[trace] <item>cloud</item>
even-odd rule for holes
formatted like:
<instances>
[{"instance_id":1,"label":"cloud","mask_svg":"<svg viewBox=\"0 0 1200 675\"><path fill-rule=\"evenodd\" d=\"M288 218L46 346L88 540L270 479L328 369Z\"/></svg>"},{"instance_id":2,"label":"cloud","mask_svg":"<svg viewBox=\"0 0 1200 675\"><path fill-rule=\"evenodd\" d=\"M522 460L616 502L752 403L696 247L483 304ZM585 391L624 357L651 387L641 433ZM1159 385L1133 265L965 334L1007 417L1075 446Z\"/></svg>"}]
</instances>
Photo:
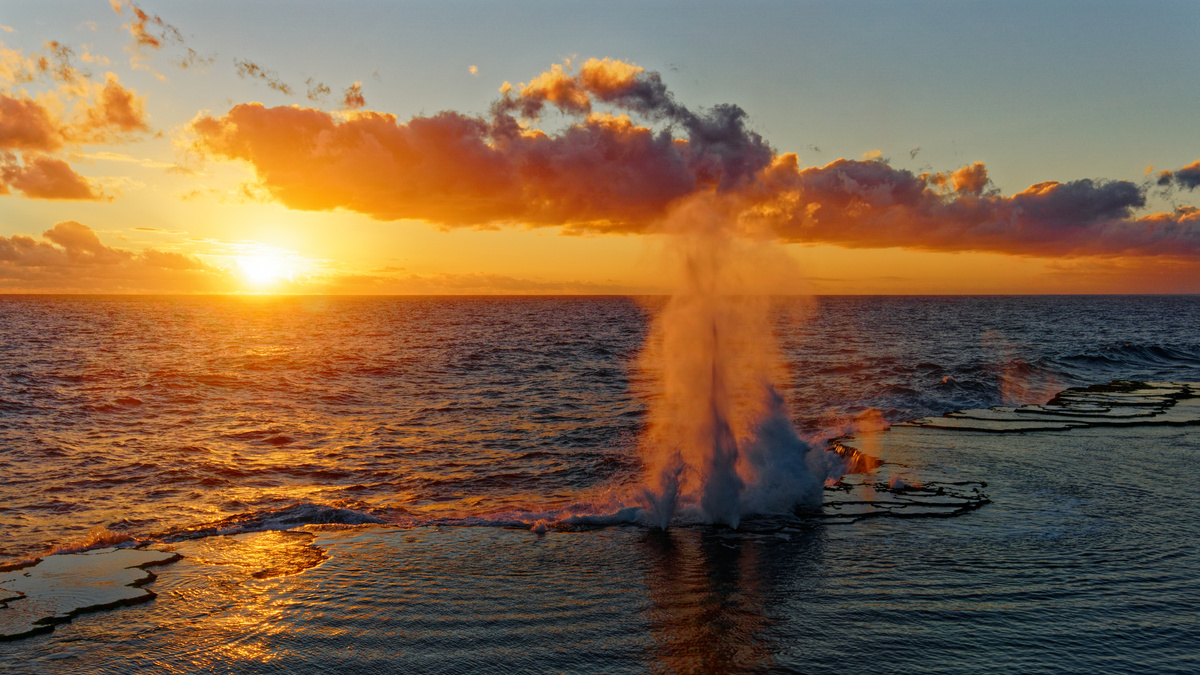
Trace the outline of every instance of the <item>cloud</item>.
<instances>
[{"instance_id":1,"label":"cloud","mask_svg":"<svg viewBox=\"0 0 1200 675\"><path fill-rule=\"evenodd\" d=\"M247 161L269 197L291 208L305 210L349 209L382 220L418 219L444 227L562 226L569 232L659 232L665 215L684 200L710 194L745 232L792 242L858 247L898 247L935 251L984 251L1026 256L1153 256L1200 259L1200 224L1195 208L1144 215L1146 184L1088 179L1042 182L1006 198L993 187L981 161L948 172L918 174L893 167L879 155L802 168L795 154L780 154L747 125L746 112L730 103L695 112L676 102L658 74L619 60L591 58L574 71L570 64L555 65L526 84L505 84L488 115L476 116L449 111L400 122L395 116L369 110L335 114L300 106L267 108L259 104L239 104L220 117L202 114L191 122L192 148L204 158ZM565 115L569 123L551 135L533 125L550 107ZM1200 179L1200 166L1192 165L1172 174L1169 180L1190 188Z\"/></svg>"},{"instance_id":2,"label":"cloud","mask_svg":"<svg viewBox=\"0 0 1200 675\"><path fill-rule=\"evenodd\" d=\"M111 63L110 59L104 56L92 54L88 46L84 44L83 52L80 56L81 60L86 63L90 63L102 66L106 66Z\"/></svg>"},{"instance_id":3,"label":"cloud","mask_svg":"<svg viewBox=\"0 0 1200 675\"><path fill-rule=\"evenodd\" d=\"M127 8L132 16L130 23L122 25L133 36L133 45L135 49L142 52L159 50L169 43L183 43L183 39L179 30L156 15L151 15L129 0L110 0L111 7L118 14L123 14Z\"/></svg>"},{"instance_id":4,"label":"cloud","mask_svg":"<svg viewBox=\"0 0 1200 675\"><path fill-rule=\"evenodd\" d=\"M63 133L60 126L46 107L30 98L16 98L0 92L0 150L27 150L47 152L56 151L64 145Z\"/></svg>"},{"instance_id":5,"label":"cloud","mask_svg":"<svg viewBox=\"0 0 1200 675\"><path fill-rule=\"evenodd\" d=\"M1191 190L1200 187L1200 160L1199 160L1174 172L1168 171L1163 171L1158 175L1157 184L1164 187L1174 185Z\"/></svg>"},{"instance_id":6,"label":"cloud","mask_svg":"<svg viewBox=\"0 0 1200 675\"><path fill-rule=\"evenodd\" d=\"M145 108L145 98L121 84L116 74L106 71L103 83L93 81L91 72L77 66L74 48L56 41L45 41L40 51L28 53L0 45L0 193L43 199L108 199L103 190L77 173L64 158L53 156L91 144L128 142L137 134L151 131ZM129 10L134 18L128 28L143 46L160 48L164 40L182 42L177 30L125 0L114 0L111 5L119 13ZM77 62L106 65L109 59L91 53L85 44ZM37 82L44 90L31 94L20 86ZM123 178L101 179L111 189L120 184Z\"/></svg>"},{"instance_id":7,"label":"cloud","mask_svg":"<svg viewBox=\"0 0 1200 675\"><path fill-rule=\"evenodd\" d=\"M213 64L216 57L212 55L206 56L199 54L194 48L187 48L187 53L183 56L173 60L172 63L182 69L196 68L194 67L204 68Z\"/></svg>"},{"instance_id":8,"label":"cloud","mask_svg":"<svg viewBox=\"0 0 1200 675\"><path fill-rule=\"evenodd\" d=\"M45 152L57 151L67 143L74 145L118 140L132 133L150 131L144 108L144 99L121 85L116 75L109 72L104 84L92 83L79 89L75 103L73 119L67 120L59 119L46 102L53 102L57 108L63 104L54 93L39 100L26 96L17 97L0 91L0 150L33 150Z\"/></svg>"},{"instance_id":9,"label":"cloud","mask_svg":"<svg viewBox=\"0 0 1200 675\"><path fill-rule=\"evenodd\" d=\"M149 131L143 99L121 85L114 74L108 72L105 84L84 82L67 92L75 97L72 119L64 121L55 111L65 106L54 92L35 99L23 94L18 96L0 91L0 192L7 194L15 190L27 197L41 199L99 200L105 198L104 192L75 172L66 161L50 156L66 147L92 143L120 141L137 132Z\"/></svg>"},{"instance_id":10,"label":"cloud","mask_svg":"<svg viewBox=\"0 0 1200 675\"><path fill-rule=\"evenodd\" d=\"M362 82L355 82L344 91L343 102L343 108L350 110L357 110L363 108L366 104L365 99L362 93Z\"/></svg>"},{"instance_id":11,"label":"cloud","mask_svg":"<svg viewBox=\"0 0 1200 675\"><path fill-rule=\"evenodd\" d=\"M131 257L131 254L103 245L92 229L75 221L63 221L43 233L43 237L50 242L61 247L69 263L110 264L120 262Z\"/></svg>"},{"instance_id":12,"label":"cloud","mask_svg":"<svg viewBox=\"0 0 1200 675\"><path fill-rule=\"evenodd\" d=\"M505 94L487 118L446 112L401 123L392 115L363 111L340 117L317 109L241 104L220 118L202 114L193 121L194 147L201 156L249 161L266 191L292 208L318 210L344 208L387 220L411 218L427 220L447 226L486 226L511 222L548 226L567 225L579 230L630 232L649 229L675 200L706 189L734 189L770 163L773 153L760 136L744 128L745 112L728 104L697 115L675 104L656 75L621 62L591 60L565 85L561 68L522 87L523 95ZM581 91L656 118L668 119L684 128L686 139L634 123L629 116L590 112L592 104L567 91ZM579 113L574 124L555 136L526 128L509 112L536 115L547 101Z\"/></svg>"},{"instance_id":13,"label":"cloud","mask_svg":"<svg viewBox=\"0 0 1200 675\"><path fill-rule=\"evenodd\" d=\"M949 174L915 174L877 162L838 160L823 167L798 168L793 155L784 155L765 179L750 216L788 242L825 243L857 248L901 247L934 251L981 251L1040 257L1103 256L1159 256L1200 258L1200 217L1190 208L1138 217L1134 213L1146 205L1144 188L1131 182L1084 179L1062 183L1051 181L1040 183L1010 197L985 192L986 170L981 162Z\"/></svg>"},{"instance_id":14,"label":"cloud","mask_svg":"<svg viewBox=\"0 0 1200 675\"><path fill-rule=\"evenodd\" d=\"M91 76L90 72L79 70L71 63L71 59L74 55L74 51L68 46L56 41L48 41L44 43L49 57L39 61L39 68L56 81L68 84L77 84Z\"/></svg>"},{"instance_id":15,"label":"cloud","mask_svg":"<svg viewBox=\"0 0 1200 675\"><path fill-rule=\"evenodd\" d=\"M73 126L73 133L77 135L79 141L94 142L115 140L113 136L117 136L150 130L144 107L144 98L137 96L136 92L124 88L115 74L108 72L104 86L98 85L92 101L83 107L79 121Z\"/></svg>"},{"instance_id":16,"label":"cloud","mask_svg":"<svg viewBox=\"0 0 1200 675\"><path fill-rule=\"evenodd\" d=\"M923 176L929 184L941 189L961 193L979 195L983 192L989 183L986 167L983 162L976 162L949 173L941 173L927 174Z\"/></svg>"},{"instance_id":17,"label":"cloud","mask_svg":"<svg viewBox=\"0 0 1200 675\"><path fill-rule=\"evenodd\" d=\"M622 118L591 116L556 137L522 131L511 118L490 121L450 112L399 123L393 115L359 111L344 119L320 110L295 107L266 108L259 104L237 105L223 117L199 116L192 124L196 150L210 157L246 160L253 165L261 183L271 196L292 208L308 210L351 209L382 220L421 219L449 226L522 222L537 225L579 224L598 230L645 229L673 199L693 192L696 183L673 140Z\"/></svg>"},{"instance_id":18,"label":"cloud","mask_svg":"<svg viewBox=\"0 0 1200 675\"><path fill-rule=\"evenodd\" d=\"M27 55L21 50L5 47L0 42L0 84L17 85L32 82L41 78L46 78L63 84L77 86L90 76L90 72L78 70L71 62L74 53L71 48L56 41L48 41L44 43L45 50Z\"/></svg>"},{"instance_id":19,"label":"cloud","mask_svg":"<svg viewBox=\"0 0 1200 675\"><path fill-rule=\"evenodd\" d=\"M571 73L569 60L565 65L555 64L528 83L514 87L506 82L501 89L504 99L499 102L499 108L507 113L518 109L524 117L537 118L545 105L549 103L568 113L583 114L591 112L593 97L603 102L626 101L624 107L656 110L667 106L667 93L656 73L648 73L639 66L607 58L602 60L592 58L583 64L578 74Z\"/></svg>"},{"instance_id":20,"label":"cloud","mask_svg":"<svg viewBox=\"0 0 1200 675\"><path fill-rule=\"evenodd\" d=\"M293 91L292 87L280 80L277 74L273 71L269 71L254 63L243 59L236 59L234 61L239 77L257 79L266 83L268 87L286 95L292 95Z\"/></svg>"},{"instance_id":21,"label":"cloud","mask_svg":"<svg viewBox=\"0 0 1200 675\"><path fill-rule=\"evenodd\" d=\"M307 86L306 97L311 101L316 102L321 100L331 93L331 89L323 83L315 81L314 77L306 79L306 88Z\"/></svg>"},{"instance_id":22,"label":"cloud","mask_svg":"<svg viewBox=\"0 0 1200 675\"><path fill-rule=\"evenodd\" d=\"M100 152L73 154L69 157L73 160L80 159L123 162L126 163L135 163L141 166L151 168L162 168L170 172L178 166L172 163L162 162L146 158L141 158L120 153L102 151Z\"/></svg>"},{"instance_id":23,"label":"cloud","mask_svg":"<svg viewBox=\"0 0 1200 675\"><path fill-rule=\"evenodd\" d=\"M529 83L514 87L507 83L501 88L503 98L493 105L493 115L499 117L515 112L528 119L537 119L547 103L554 105L563 113L578 116L590 114L595 103L606 104L645 118L651 122L665 121L682 128L686 135L692 167L701 185L714 184L721 190L733 189L753 179L756 173L770 164L775 153L760 135L746 128L747 114L734 104L720 104L698 114L676 102L657 73L619 60L593 58L583 63L578 74L571 74L567 68L556 65Z\"/></svg>"},{"instance_id":24,"label":"cloud","mask_svg":"<svg viewBox=\"0 0 1200 675\"><path fill-rule=\"evenodd\" d=\"M5 47L0 42L0 83L9 84L22 84L33 81L37 77L38 69L37 59L32 57L26 57L22 51Z\"/></svg>"},{"instance_id":25,"label":"cloud","mask_svg":"<svg viewBox=\"0 0 1200 675\"><path fill-rule=\"evenodd\" d=\"M0 153L0 193L6 193L14 189L31 198L53 200L100 200L105 198L103 191L91 184L76 172L63 160L39 154L24 155L19 163L14 153Z\"/></svg>"},{"instance_id":26,"label":"cloud","mask_svg":"<svg viewBox=\"0 0 1200 675\"><path fill-rule=\"evenodd\" d=\"M204 68L215 62L215 55L203 55L187 45L180 30L157 15L150 14L129 0L110 0L111 7L118 14L123 16L128 10L130 22L121 26L132 36L132 42L124 49L131 55L130 64L133 68L149 70L160 80L166 80L165 76L152 69L147 63L152 56L169 45L175 45L187 50L183 54L171 59L171 64L181 69Z\"/></svg>"},{"instance_id":27,"label":"cloud","mask_svg":"<svg viewBox=\"0 0 1200 675\"><path fill-rule=\"evenodd\" d=\"M24 234L0 238L0 288L8 290L43 291L84 290L91 292L153 291L174 292L233 290L237 285L229 273L193 257L174 252L148 249L139 253L104 245L92 228L75 221L64 221L45 231L40 241Z\"/></svg>"},{"instance_id":28,"label":"cloud","mask_svg":"<svg viewBox=\"0 0 1200 675\"><path fill-rule=\"evenodd\" d=\"M984 191L989 182L985 166L982 162L976 162L971 165L963 167L950 174L950 184L955 192L978 195Z\"/></svg>"}]
</instances>

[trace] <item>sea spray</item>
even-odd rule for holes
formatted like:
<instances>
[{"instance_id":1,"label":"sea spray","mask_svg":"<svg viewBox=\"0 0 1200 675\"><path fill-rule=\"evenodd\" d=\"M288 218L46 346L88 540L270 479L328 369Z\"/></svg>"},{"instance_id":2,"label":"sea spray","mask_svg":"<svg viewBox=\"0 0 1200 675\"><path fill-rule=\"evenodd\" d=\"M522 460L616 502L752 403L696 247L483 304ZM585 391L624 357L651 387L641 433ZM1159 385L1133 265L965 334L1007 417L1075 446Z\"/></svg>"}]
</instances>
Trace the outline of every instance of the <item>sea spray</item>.
<instances>
[{"instance_id":1,"label":"sea spray","mask_svg":"<svg viewBox=\"0 0 1200 675\"><path fill-rule=\"evenodd\" d=\"M780 291L779 278L795 278L791 261L772 243L739 230L738 218L719 196L690 200L667 218L668 253L674 256L679 278L677 290L656 318L643 358L643 368L659 382L658 397L651 402L650 424L640 447L647 470L644 494L648 522L666 528L675 518L737 526L743 516L761 513L786 513L820 506L824 481L837 465L801 439L792 425L778 387L787 375L771 324L771 293Z\"/></svg>"}]
</instances>

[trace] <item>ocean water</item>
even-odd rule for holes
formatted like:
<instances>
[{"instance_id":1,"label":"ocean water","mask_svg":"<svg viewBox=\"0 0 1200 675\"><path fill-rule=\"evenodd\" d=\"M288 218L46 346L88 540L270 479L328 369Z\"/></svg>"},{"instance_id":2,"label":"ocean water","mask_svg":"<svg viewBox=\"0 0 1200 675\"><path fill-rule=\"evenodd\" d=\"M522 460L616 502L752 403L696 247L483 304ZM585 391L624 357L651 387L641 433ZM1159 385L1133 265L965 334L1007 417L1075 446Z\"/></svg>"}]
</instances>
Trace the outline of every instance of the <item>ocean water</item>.
<instances>
[{"instance_id":1,"label":"ocean water","mask_svg":"<svg viewBox=\"0 0 1200 675\"><path fill-rule=\"evenodd\" d=\"M46 636L0 645L0 658L16 669L92 672L497 671L676 672L914 670L957 672L982 666L1009 672L1109 670L1194 671L1200 663L1194 607L1200 605L1196 482L1200 432L1193 426L989 435L886 425L965 408L1043 402L1064 388L1120 380L1200 382L1200 297L829 297L781 300L773 316L789 375L781 389L795 426L815 442L844 434L912 481L986 481L990 505L953 518L826 523L803 520L730 528L696 526L660 531L634 525L534 534L520 516L610 499L642 480L637 447L656 388L638 361L660 298L0 297L0 562L123 539L177 546L189 558L159 572L157 602L112 612L101 625L84 616ZM304 572L216 582L213 546L245 546L230 560L253 560L255 541L272 550L325 550ZM267 530L330 524L365 529L304 528L282 544ZM240 616L242 651L220 616Z\"/></svg>"}]
</instances>

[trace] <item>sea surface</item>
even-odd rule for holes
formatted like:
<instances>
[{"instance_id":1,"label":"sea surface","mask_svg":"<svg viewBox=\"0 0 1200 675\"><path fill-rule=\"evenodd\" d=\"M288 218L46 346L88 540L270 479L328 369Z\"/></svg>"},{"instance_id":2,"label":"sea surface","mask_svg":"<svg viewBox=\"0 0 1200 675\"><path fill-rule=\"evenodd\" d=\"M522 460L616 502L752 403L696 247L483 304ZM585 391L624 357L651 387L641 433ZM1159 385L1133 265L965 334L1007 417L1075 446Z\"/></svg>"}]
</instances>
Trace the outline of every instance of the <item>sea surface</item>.
<instances>
[{"instance_id":1,"label":"sea surface","mask_svg":"<svg viewBox=\"0 0 1200 675\"><path fill-rule=\"evenodd\" d=\"M0 318L0 563L109 543L155 542L194 551L307 525L374 526L303 534L327 557L301 573L276 575L268 590L196 592L208 576L184 561L160 571L158 601L111 612L101 627L88 615L41 637L0 645L0 660L36 671L439 672L732 672L1093 671L1194 672L1200 665L1198 519L1200 427L1082 430L1002 436L889 426L965 408L1044 402L1064 388L1121 380L1200 382L1200 296L829 297L781 299L773 316L789 379L780 386L795 427L815 444L849 433L876 439L858 447L880 455L912 481L946 476L987 483L990 505L952 518L730 528L691 526L663 532L633 525L534 534L518 515L613 498L642 480L638 451L656 381L639 357L662 298L596 297L159 297L1 296ZM228 634L195 628L241 606L243 634L257 649L230 651ZM193 599L191 615L169 600L174 592Z\"/></svg>"}]
</instances>

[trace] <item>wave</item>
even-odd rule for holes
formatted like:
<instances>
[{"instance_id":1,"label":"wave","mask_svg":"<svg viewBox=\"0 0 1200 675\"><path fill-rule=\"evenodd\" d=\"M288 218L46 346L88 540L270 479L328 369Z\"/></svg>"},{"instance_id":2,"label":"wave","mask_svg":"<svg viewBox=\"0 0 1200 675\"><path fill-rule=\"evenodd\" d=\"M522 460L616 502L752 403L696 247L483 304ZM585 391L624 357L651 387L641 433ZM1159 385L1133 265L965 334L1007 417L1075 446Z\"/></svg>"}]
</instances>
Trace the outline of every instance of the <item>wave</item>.
<instances>
[{"instance_id":1,"label":"wave","mask_svg":"<svg viewBox=\"0 0 1200 675\"><path fill-rule=\"evenodd\" d=\"M1125 370L1174 368L1200 368L1200 345L1167 345L1124 342L1100 346L1094 350L1062 356L1056 360L1072 367L1082 369L1101 368L1106 370L1115 368Z\"/></svg>"},{"instance_id":2,"label":"wave","mask_svg":"<svg viewBox=\"0 0 1200 675\"><path fill-rule=\"evenodd\" d=\"M342 525L349 526L386 524L388 520L365 511L310 502L298 502L282 508L240 513L213 522L152 535L147 539L168 542L178 541L218 535L230 535L250 532L287 530L310 525Z\"/></svg>"},{"instance_id":3,"label":"wave","mask_svg":"<svg viewBox=\"0 0 1200 675\"><path fill-rule=\"evenodd\" d=\"M113 531L103 526L96 526L81 538L62 543L54 546L48 551L48 555L78 553L101 548L137 545L138 541L128 534Z\"/></svg>"}]
</instances>

